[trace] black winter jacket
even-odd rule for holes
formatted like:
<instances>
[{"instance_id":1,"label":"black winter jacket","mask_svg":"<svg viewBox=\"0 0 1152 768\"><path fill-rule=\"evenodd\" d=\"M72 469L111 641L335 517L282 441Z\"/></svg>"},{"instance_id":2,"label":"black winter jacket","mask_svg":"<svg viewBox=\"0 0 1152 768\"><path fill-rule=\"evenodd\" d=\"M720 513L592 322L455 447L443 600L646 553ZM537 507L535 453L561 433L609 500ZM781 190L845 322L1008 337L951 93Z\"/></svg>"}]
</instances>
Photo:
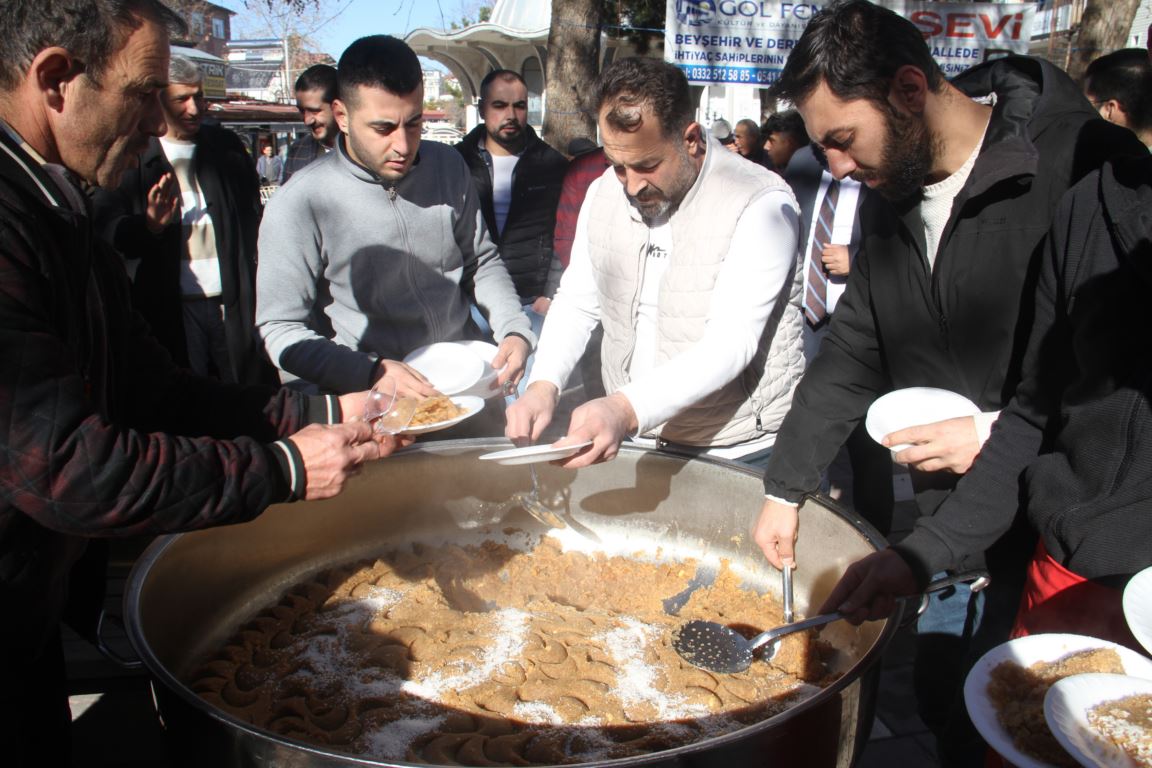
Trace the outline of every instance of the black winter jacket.
<instances>
[{"instance_id":1,"label":"black winter jacket","mask_svg":"<svg viewBox=\"0 0 1152 768\"><path fill-rule=\"evenodd\" d=\"M869 195L860 212L863 242L821 348L799 385L765 474L766 493L795 501L816 488L822 473L875 398L895 388L930 386L960 392L986 412L1003 408L1015 391L1030 322L1038 255L1060 198L1072 184L1116 153L1130 154L1140 145L1131 132L1103 121L1068 76L1045 61L1016 55L987 63L962 73L952 84L971 97L995 93L997 99L981 151L944 228L933 270L927 263L918 198L897 206L877 195ZM936 508L955 484L956 476L941 472L914 476L919 506L925 514Z\"/></svg>"},{"instance_id":2,"label":"black winter jacket","mask_svg":"<svg viewBox=\"0 0 1152 768\"><path fill-rule=\"evenodd\" d=\"M61 186L0 130L0 360L0 538L0 601L6 617L0 636L0 677L6 664L18 664L36 654L55 631L66 597L69 570L90 537L165 533L248 520L269 505L290 498L288 463L280 448L265 444L321 418L333 402L260 387L241 388L195 377L177 368L131 307L128 282L120 258L95 233L89 217L68 205Z\"/></svg>"},{"instance_id":3,"label":"black winter jacket","mask_svg":"<svg viewBox=\"0 0 1152 768\"><path fill-rule=\"evenodd\" d=\"M1049 553L1071 571L1090 579L1131 575L1152 564L1152 304L1152 160L1145 151L1140 157L1109 164L1077 185L1063 200L1046 246L1035 303L1035 318L1018 393L999 418L977 461L936 515L923 519L898 549L920 573L930 573L988 546L1011 522L1021 498Z\"/></svg>"},{"instance_id":4,"label":"black winter jacket","mask_svg":"<svg viewBox=\"0 0 1152 768\"><path fill-rule=\"evenodd\" d=\"M514 169L512 195L504 230L498 232L494 208L492 175L487 152L480 147L487 128L482 124L471 131L456 147L466 160L481 200L481 208L487 226L522 301L527 303L541 296L551 297L558 285L561 269L554 256L553 245L556 211L568 162L564 156L540 139L530 125L526 127L527 139L525 149Z\"/></svg>"},{"instance_id":5,"label":"black winter jacket","mask_svg":"<svg viewBox=\"0 0 1152 768\"><path fill-rule=\"evenodd\" d=\"M255 330L255 279L258 231L262 213L258 176L240 138L232 131L213 125L202 125L196 137L195 172L212 218L220 264L228 354L239 383L275 385L278 381ZM163 175L173 170L158 139L152 139L137 168L126 172L118 189L97 191L93 201L98 230L125 258L139 262L133 282L133 303L150 324L153 332L180 365L188 366L180 286L180 268L183 257L183 227L179 215L157 236L145 227L146 194Z\"/></svg>"}]
</instances>

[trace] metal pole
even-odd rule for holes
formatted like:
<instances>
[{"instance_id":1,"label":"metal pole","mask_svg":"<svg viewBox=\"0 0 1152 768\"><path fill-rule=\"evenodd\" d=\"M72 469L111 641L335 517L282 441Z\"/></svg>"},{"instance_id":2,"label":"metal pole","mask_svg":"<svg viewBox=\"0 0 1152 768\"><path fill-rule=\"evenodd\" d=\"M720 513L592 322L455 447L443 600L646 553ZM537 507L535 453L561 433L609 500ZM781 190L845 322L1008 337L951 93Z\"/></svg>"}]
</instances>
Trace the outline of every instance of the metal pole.
<instances>
[{"instance_id":1,"label":"metal pole","mask_svg":"<svg viewBox=\"0 0 1152 768\"><path fill-rule=\"evenodd\" d=\"M289 52L288 30L286 25L282 35L283 57L284 69L283 86L281 90L282 96L283 103L291 103L290 93L292 88Z\"/></svg>"}]
</instances>

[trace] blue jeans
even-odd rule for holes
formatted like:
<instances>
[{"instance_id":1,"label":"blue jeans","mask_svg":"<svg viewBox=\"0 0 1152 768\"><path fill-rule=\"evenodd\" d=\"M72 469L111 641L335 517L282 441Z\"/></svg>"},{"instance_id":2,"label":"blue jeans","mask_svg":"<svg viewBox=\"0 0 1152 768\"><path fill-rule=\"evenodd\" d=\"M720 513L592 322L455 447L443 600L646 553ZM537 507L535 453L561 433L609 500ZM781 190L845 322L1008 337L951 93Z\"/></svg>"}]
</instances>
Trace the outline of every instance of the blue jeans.
<instances>
[{"instance_id":1,"label":"blue jeans","mask_svg":"<svg viewBox=\"0 0 1152 768\"><path fill-rule=\"evenodd\" d=\"M473 320L479 328L487 341L495 343L492 329L477 306L474 303L471 307L471 315ZM526 304L521 307L531 324L532 331L539 340L545 317L531 309L532 304ZM528 377L533 366L535 353L533 352L527 359L523 375L519 383L517 396L522 395L527 385ZM573 373L567 386L572 386L572 378L578 376L578 369ZM515 399L509 396L505 401L510 404Z\"/></svg>"},{"instance_id":2,"label":"blue jeans","mask_svg":"<svg viewBox=\"0 0 1152 768\"><path fill-rule=\"evenodd\" d=\"M983 592L973 593L967 584L961 584L929 595L928 606L917 622L917 653L914 671L914 683L920 716L934 733L940 734L946 726L963 685L967 670L965 662L971 640L983 617L985 598ZM937 573L933 579L943 578L947 573Z\"/></svg>"}]
</instances>

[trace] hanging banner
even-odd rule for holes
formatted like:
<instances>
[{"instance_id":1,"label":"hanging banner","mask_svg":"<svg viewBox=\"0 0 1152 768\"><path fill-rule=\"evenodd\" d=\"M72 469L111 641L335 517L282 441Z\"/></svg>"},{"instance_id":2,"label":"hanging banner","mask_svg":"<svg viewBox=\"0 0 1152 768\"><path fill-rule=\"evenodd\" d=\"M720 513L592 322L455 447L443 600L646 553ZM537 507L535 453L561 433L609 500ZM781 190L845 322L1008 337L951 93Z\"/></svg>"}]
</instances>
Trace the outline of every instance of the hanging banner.
<instances>
[{"instance_id":1,"label":"hanging banner","mask_svg":"<svg viewBox=\"0 0 1152 768\"><path fill-rule=\"evenodd\" d=\"M789 53L821 5L763 0L667 0L665 60L681 68L692 83L770 85L778 78ZM1037 4L1033 3L948 3L890 0L881 4L917 24L948 78L987 59L1010 53L1027 53Z\"/></svg>"}]
</instances>

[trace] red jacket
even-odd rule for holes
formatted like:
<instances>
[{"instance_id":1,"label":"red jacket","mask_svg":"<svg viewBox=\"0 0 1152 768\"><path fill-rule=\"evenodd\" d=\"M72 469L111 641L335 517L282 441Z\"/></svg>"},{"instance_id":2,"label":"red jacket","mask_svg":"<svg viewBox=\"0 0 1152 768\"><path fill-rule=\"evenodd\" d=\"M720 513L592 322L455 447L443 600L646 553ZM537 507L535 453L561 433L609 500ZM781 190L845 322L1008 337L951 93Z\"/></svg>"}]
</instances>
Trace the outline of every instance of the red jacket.
<instances>
[{"instance_id":1,"label":"red jacket","mask_svg":"<svg viewBox=\"0 0 1152 768\"><path fill-rule=\"evenodd\" d=\"M558 260L565 269L569 262L579 214L587 189L595 179L600 177L609 166L602 147L575 158L571 161L564 179L556 215L556 221L554 237L554 249Z\"/></svg>"}]
</instances>

